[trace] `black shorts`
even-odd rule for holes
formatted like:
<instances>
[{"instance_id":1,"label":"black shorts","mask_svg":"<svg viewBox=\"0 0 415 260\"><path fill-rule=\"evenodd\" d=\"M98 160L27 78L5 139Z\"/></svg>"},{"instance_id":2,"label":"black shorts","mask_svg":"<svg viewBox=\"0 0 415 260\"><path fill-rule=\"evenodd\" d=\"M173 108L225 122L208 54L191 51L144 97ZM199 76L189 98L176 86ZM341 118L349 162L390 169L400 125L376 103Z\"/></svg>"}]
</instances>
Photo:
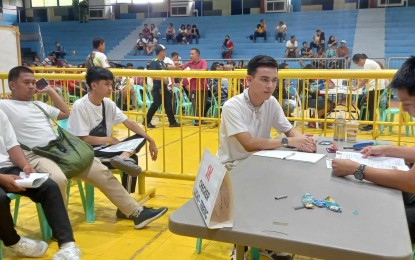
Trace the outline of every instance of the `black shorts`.
<instances>
[{"instance_id":1,"label":"black shorts","mask_svg":"<svg viewBox=\"0 0 415 260\"><path fill-rule=\"evenodd\" d=\"M137 50L143 50L145 48L142 46L137 45Z\"/></svg>"}]
</instances>

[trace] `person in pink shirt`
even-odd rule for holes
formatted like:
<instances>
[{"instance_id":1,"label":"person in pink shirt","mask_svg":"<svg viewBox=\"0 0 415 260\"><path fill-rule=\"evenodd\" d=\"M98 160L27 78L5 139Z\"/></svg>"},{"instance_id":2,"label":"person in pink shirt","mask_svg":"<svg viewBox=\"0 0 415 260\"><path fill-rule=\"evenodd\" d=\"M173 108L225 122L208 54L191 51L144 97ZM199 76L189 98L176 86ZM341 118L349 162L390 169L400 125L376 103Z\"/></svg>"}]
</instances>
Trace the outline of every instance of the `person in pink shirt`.
<instances>
[{"instance_id":1,"label":"person in pink shirt","mask_svg":"<svg viewBox=\"0 0 415 260\"><path fill-rule=\"evenodd\" d=\"M204 115L207 98L207 94L208 86L205 78L202 79L192 78L190 80L190 95L193 108L195 112L194 113L196 117L203 117ZM196 48L192 48L190 51L190 61L183 65L182 68L183 70L187 69L194 70L207 70L207 64L206 60L200 58L200 51ZM198 126L200 122L195 121L193 125ZM207 123L202 120L201 119L200 124L204 124Z\"/></svg>"}]
</instances>

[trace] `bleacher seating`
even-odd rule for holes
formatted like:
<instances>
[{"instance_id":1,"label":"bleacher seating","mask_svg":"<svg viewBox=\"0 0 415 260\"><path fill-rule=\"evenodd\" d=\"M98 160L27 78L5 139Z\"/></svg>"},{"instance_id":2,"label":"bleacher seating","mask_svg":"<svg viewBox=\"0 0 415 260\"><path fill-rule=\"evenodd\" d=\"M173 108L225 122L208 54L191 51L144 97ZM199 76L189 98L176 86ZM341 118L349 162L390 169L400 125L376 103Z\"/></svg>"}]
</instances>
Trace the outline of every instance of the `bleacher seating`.
<instances>
[{"instance_id":1,"label":"bleacher seating","mask_svg":"<svg viewBox=\"0 0 415 260\"><path fill-rule=\"evenodd\" d=\"M177 51L183 59L189 59L189 48L196 47L200 49L202 58L211 59L221 59L221 46L225 35L229 34L235 45L233 59L248 59L259 54L266 54L280 59L284 56L285 44L281 43L275 43L275 36L274 29L279 20L284 20L288 27L287 41L291 35L295 34L300 48L303 41L310 42L316 28L321 28L326 34L326 42L330 35L335 35L338 40L345 39L352 52L358 10L345 10L345 11L286 13L224 16L188 17L168 18L160 24L159 29L163 37L168 23L173 23L176 29L182 24L197 24L201 34L201 38L198 45L194 44L190 45L168 45L168 52ZM37 30L37 25L40 25L46 53L53 50L55 40L60 40L66 49L68 60L73 64L82 63L91 50L91 39L95 36L102 36L106 41L106 54L143 21L123 19L112 21L92 21L86 25L74 22L44 23L24 23L18 24L21 31ZM261 18L265 19L267 23L267 42L260 38L254 44L248 37L255 29ZM125 54L124 59L151 59L151 57L142 55L134 56L132 46L130 52ZM144 61L132 62L134 66L145 65ZM160 39L160 43L166 44L165 40ZM74 50L76 54L72 55Z\"/></svg>"},{"instance_id":2,"label":"bleacher seating","mask_svg":"<svg viewBox=\"0 0 415 260\"><path fill-rule=\"evenodd\" d=\"M385 38L385 58L396 57L408 57L414 54L415 44L413 35L415 34L415 28L413 25L413 17L415 13L415 7L409 7L405 8L390 8L386 10ZM391 62L390 68L399 68L405 59L397 60Z\"/></svg>"}]
</instances>

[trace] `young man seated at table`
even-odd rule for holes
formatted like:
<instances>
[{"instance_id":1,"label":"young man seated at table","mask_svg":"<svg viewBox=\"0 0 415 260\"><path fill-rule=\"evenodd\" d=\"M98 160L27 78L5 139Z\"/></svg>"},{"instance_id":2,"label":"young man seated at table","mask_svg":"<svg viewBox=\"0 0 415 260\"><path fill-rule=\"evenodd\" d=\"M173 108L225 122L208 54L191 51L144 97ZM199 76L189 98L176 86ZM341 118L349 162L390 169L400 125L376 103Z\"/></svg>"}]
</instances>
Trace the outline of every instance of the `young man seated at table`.
<instances>
[{"instance_id":1,"label":"young man seated at table","mask_svg":"<svg viewBox=\"0 0 415 260\"><path fill-rule=\"evenodd\" d=\"M94 150L95 156L101 158L111 158L110 162L113 167L122 171L134 177L138 176L142 170L138 163L138 158L136 154L145 144L146 139L149 144L149 149L153 160L157 160L157 147L153 139L134 121L128 119L109 97L111 95L114 78L112 72L107 69L99 67L92 67L87 70L86 78L86 82L88 86L88 94L79 99L73 104L68 123L68 131L74 135L79 137L84 141L96 147L116 144L121 142L117 138L112 136L113 126L121 123L136 134L123 141L142 138L144 139L136 149L132 152L103 152L98 149ZM133 183L137 182L134 179Z\"/></svg>"},{"instance_id":2,"label":"young man seated at table","mask_svg":"<svg viewBox=\"0 0 415 260\"><path fill-rule=\"evenodd\" d=\"M19 177L20 172L24 172L27 176L36 171L29 163L18 143L15 134L9 121L6 115L0 109L0 221L0 238L6 247L10 248L13 253L19 257L43 257L48 248L48 244L44 241L40 241L20 236L16 232L10 210L10 200L6 193L11 192L28 197L36 203L40 203L44 211L47 220L58 243L60 250L54 255L52 259L80 259L80 249L75 245L73 233L65 206L57 184L53 180L47 179L39 188L30 188L26 189L18 185L16 181Z\"/></svg>"},{"instance_id":3,"label":"young man seated at table","mask_svg":"<svg viewBox=\"0 0 415 260\"><path fill-rule=\"evenodd\" d=\"M413 167L407 172L395 169L380 169L374 168L349 160L334 159L332 164L334 175L339 176L353 175L356 179L361 180L365 179L379 185L400 190L407 193L415 193L415 167ZM402 109L415 117L415 56L412 56L403 64L394 77L390 84L391 88L395 89L397 94L398 99L402 102ZM379 146L372 146L364 148L361 152L364 157L375 156L385 156L403 158L406 162L415 163L415 147L401 147L389 145L381 145ZM412 242L415 243L415 204L412 198L411 201L405 201L406 205L406 212L408 224Z\"/></svg>"},{"instance_id":4,"label":"young man seated at table","mask_svg":"<svg viewBox=\"0 0 415 260\"><path fill-rule=\"evenodd\" d=\"M243 93L233 97L223 105L220 129L220 142L218 152L218 159L229 168L233 167L238 163L250 156L254 151L267 150L291 146L305 152L316 152L316 143L313 138L302 134L293 128L285 116L282 108L276 99L272 95L276 87L278 80L278 65L276 60L269 56L259 55L250 60L247 67L247 81L249 86ZM274 139L270 138L271 127L276 129L279 133L284 133L286 137L279 139ZM267 250L262 252L270 257L277 257L277 253ZM231 255L231 259L235 259L235 247ZM284 254L285 258L290 260L291 256Z\"/></svg>"}]
</instances>

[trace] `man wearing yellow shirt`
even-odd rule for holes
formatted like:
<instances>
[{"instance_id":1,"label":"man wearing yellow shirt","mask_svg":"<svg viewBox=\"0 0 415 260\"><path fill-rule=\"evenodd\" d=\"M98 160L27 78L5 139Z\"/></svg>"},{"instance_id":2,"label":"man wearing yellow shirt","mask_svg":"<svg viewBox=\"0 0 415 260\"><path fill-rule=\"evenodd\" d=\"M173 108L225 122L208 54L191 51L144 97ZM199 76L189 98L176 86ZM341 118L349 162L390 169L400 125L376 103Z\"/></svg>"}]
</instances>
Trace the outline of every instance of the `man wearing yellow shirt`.
<instances>
[{"instance_id":1,"label":"man wearing yellow shirt","mask_svg":"<svg viewBox=\"0 0 415 260\"><path fill-rule=\"evenodd\" d=\"M267 38L266 31L266 24L264 19L261 19L260 22L261 23L257 25L257 28L255 32L254 33L253 42L256 42L256 38L261 37L265 38L264 39L265 42Z\"/></svg>"}]
</instances>

